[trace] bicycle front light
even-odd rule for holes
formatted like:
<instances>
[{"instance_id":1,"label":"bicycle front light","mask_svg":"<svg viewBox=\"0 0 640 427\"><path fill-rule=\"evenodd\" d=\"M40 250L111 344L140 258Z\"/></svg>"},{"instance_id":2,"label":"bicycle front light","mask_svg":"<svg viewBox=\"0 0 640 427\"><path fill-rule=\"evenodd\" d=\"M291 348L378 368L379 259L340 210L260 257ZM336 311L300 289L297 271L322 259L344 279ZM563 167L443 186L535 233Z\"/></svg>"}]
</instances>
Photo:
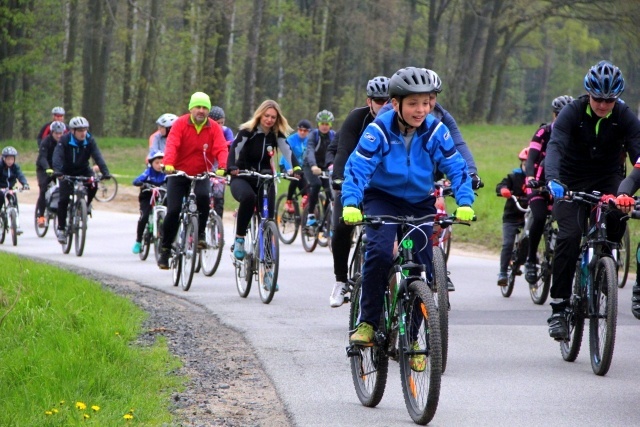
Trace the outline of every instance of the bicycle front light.
<instances>
[{"instance_id":1,"label":"bicycle front light","mask_svg":"<svg viewBox=\"0 0 640 427\"><path fill-rule=\"evenodd\" d=\"M189 208L189 212L193 213L197 212L197 207L196 203L192 202L189 205L188 210Z\"/></svg>"}]
</instances>

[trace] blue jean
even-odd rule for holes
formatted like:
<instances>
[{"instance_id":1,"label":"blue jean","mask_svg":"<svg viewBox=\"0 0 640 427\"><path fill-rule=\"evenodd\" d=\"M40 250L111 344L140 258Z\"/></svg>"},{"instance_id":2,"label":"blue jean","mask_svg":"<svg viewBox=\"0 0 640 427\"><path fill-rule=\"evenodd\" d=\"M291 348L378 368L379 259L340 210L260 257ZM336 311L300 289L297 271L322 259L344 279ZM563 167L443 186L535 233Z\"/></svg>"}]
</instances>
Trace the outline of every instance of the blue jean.
<instances>
[{"instance_id":1,"label":"blue jean","mask_svg":"<svg viewBox=\"0 0 640 427\"><path fill-rule=\"evenodd\" d=\"M384 294L388 286L389 273L393 263L393 255L394 243L398 234L398 225L384 225L378 228L366 226L367 244L363 270L362 291L360 297L360 313L358 323L366 322L377 328L382 314ZM431 196L418 203L410 203L404 200L378 190L370 189L365 191L363 203L365 215L387 215L402 216L411 215L418 217L436 213L435 198ZM421 226L427 237L418 231L411 234L416 252L414 252L414 261L426 265L427 277L431 277L432 253L432 245L429 239L432 234L433 226Z\"/></svg>"}]
</instances>

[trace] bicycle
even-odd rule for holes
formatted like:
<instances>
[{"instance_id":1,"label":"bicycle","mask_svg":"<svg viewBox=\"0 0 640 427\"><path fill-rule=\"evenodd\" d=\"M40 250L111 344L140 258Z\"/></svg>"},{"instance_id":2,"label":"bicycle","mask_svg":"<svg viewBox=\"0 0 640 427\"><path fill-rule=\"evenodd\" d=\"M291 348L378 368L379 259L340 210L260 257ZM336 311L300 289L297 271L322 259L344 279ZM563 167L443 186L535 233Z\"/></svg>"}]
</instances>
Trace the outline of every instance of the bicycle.
<instances>
[{"instance_id":1,"label":"bicycle","mask_svg":"<svg viewBox=\"0 0 640 427\"><path fill-rule=\"evenodd\" d=\"M569 333L568 339L560 341L561 354L565 361L573 362L577 358L581 345L585 319L589 319L590 362L595 375L604 376L610 368L614 349L617 317L617 282L616 243L607 240L606 215L615 208L601 201L601 193L594 191L593 193L581 192L569 192L566 197L567 202L575 202L587 206L595 215L595 221L584 219L581 247L569 306L565 312Z\"/></svg>"},{"instance_id":2,"label":"bicycle","mask_svg":"<svg viewBox=\"0 0 640 427\"><path fill-rule=\"evenodd\" d=\"M630 263L631 247L629 228L627 227L624 235L617 248L618 253L616 257L619 275L618 276L618 288L624 288L628 277Z\"/></svg>"},{"instance_id":3,"label":"bicycle","mask_svg":"<svg viewBox=\"0 0 640 427\"><path fill-rule=\"evenodd\" d=\"M61 243L63 254L69 254L72 245L75 241L75 253L78 257L82 256L85 246L88 214L87 197L87 185L96 185L99 177L71 176L64 175L61 179L70 181L73 185L73 190L69 197L69 201L67 209L67 215L65 233L65 243Z\"/></svg>"},{"instance_id":4,"label":"bicycle","mask_svg":"<svg viewBox=\"0 0 640 427\"><path fill-rule=\"evenodd\" d=\"M166 186L158 186L147 183L143 185L142 192L152 192L150 201L151 209L147 225L143 233L139 256L142 261L146 260L150 251L150 247L154 245L154 250L156 262L159 260L162 236L162 230L164 219L166 215L166 206L163 206L166 195Z\"/></svg>"},{"instance_id":5,"label":"bicycle","mask_svg":"<svg viewBox=\"0 0 640 427\"><path fill-rule=\"evenodd\" d=\"M445 258L445 262L447 262L450 254L452 238L452 228L448 227L443 229L434 224L434 228L432 236L432 239L434 246L439 246L444 253ZM445 197L453 197L453 192L449 182L442 180L435 183L434 192L434 197L443 199L443 203ZM446 211L446 205L440 206L436 205L438 217L447 217L448 215Z\"/></svg>"},{"instance_id":6,"label":"bicycle","mask_svg":"<svg viewBox=\"0 0 640 427\"><path fill-rule=\"evenodd\" d=\"M306 225L309 214L308 206L304 208L301 219L302 229L301 233L302 245L306 252L313 252L317 246L325 247L330 246L330 241L333 199L333 196L330 189L329 190L321 191L318 196L318 201L314 212L317 220L316 224L312 226ZM319 177L322 180L328 180L331 178L325 170Z\"/></svg>"},{"instance_id":7,"label":"bicycle","mask_svg":"<svg viewBox=\"0 0 640 427\"><path fill-rule=\"evenodd\" d=\"M231 257L235 271L235 277L238 294L245 299L249 294L254 276L259 281L259 294L263 304L269 304L272 300L276 291L279 267L279 245L278 228L274 219L269 216L269 198L268 194L269 186L275 185L277 179L284 176L278 173L266 174L245 170L240 170L237 176L253 177L258 179L258 187L262 189L261 210L256 206L245 235L245 255L243 259L237 259L233 254L234 245L231 249Z\"/></svg>"},{"instance_id":8,"label":"bicycle","mask_svg":"<svg viewBox=\"0 0 640 427\"><path fill-rule=\"evenodd\" d=\"M204 275L208 277L212 276L217 271L222 255L222 251L224 247L224 229L222 220L214 209L214 197L213 190L214 186L226 182L226 178L213 175L210 178L212 191L210 193L210 207L205 229L205 235L206 247L200 251L200 261L202 269Z\"/></svg>"},{"instance_id":9,"label":"bicycle","mask_svg":"<svg viewBox=\"0 0 640 427\"><path fill-rule=\"evenodd\" d=\"M115 177L112 174L109 180L102 180L102 174L98 172L96 175L98 189L95 196L95 199L100 202L108 202L112 201L115 197L117 193L118 189L118 183Z\"/></svg>"},{"instance_id":10,"label":"bicycle","mask_svg":"<svg viewBox=\"0 0 640 427\"><path fill-rule=\"evenodd\" d=\"M57 218L56 211L59 199L59 188L56 181L54 180L49 182L47 190L45 194L45 207L42 215L45 219L44 227L39 227L38 222L38 218L39 216L37 210L34 210L34 222L36 235L41 238L47 234L50 222L53 221L54 231L57 225Z\"/></svg>"},{"instance_id":11,"label":"bicycle","mask_svg":"<svg viewBox=\"0 0 640 427\"><path fill-rule=\"evenodd\" d=\"M283 194L278 197L275 210L275 220L278 227L278 235L282 243L287 244L291 244L296 238L300 229L301 221L301 207L303 211L307 203L307 196L300 193L299 189L296 188L296 190L291 200L293 208L293 211L289 211L286 206L287 194ZM302 203L297 202L299 197L302 197ZM288 179L296 180L296 178L289 177Z\"/></svg>"},{"instance_id":12,"label":"bicycle","mask_svg":"<svg viewBox=\"0 0 640 427\"><path fill-rule=\"evenodd\" d=\"M0 190L2 194L1 195L4 199L4 203L0 212L0 244L4 243L7 233L11 234L12 245L17 246L18 235L22 233L19 226L19 211L17 199L17 196L14 189L5 188Z\"/></svg>"},{"instance_id":13,"label":"bicycle","mask_svg":"<svg viewBox=\"0 0 640 427\"><path fill-rule=\"evenodd\" d=\"M352 377L357 396L364 406L375 407L383 397L387 379L389 358L399 361L404 400L409 414L415 423L425 425L434 417L438 405L442 370L442 358L441 335L437 302L434 296L436 285L433 280L427 280L425 266L413 262L413 240L410 233L414 231L423 232L419 227L434 219L434 214L418 218L380 215L372 217L365 216L362 223L373 227L389 224L399 226L402 237L398 245L398 252L389 275L389 284L384 295L383 313L371 347L351 345L346 349L350 362ZM349 333L356 329L360 310L359 306L362 277L358 277L352 292L349 322ZM426 359L426 368L421 372L410 369L410 357L424 355Z\"/></svg>"}]
</instances>

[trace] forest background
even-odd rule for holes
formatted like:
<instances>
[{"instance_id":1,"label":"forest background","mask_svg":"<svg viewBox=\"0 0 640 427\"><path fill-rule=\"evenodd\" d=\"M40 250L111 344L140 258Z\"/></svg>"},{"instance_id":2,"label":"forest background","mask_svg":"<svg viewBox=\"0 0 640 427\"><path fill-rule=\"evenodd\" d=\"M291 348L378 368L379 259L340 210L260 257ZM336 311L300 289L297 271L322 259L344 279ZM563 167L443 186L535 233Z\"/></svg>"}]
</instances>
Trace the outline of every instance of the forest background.
<instances>
[{"instance_id":1,"label":"forest background","mask_svg":"<svg viewBox=\"0 0 640 427\"><path fill-rule=\"evenodd\" d=\"M551 100L560 94L581 95L583 78L589 67L604 58L621 67L627 83L623 98L635 111L640 103L639 33L640 0L593 1L589 0L369 0L353 1L295 0L5 0L0 7L0 139L33 139L41 125L49 119L52 106L62 105L67 111L67 119L76 115L88 117L93 135L143 137L154 131L156 118L165 112L186 113L190 93L204 91L227 112L227 124L236 130L265 98L277 99L292 125L302 118L312 119L321 108L335 113L337 129L350 110L365 103L365 83L376 75L389 75L405 66L428 67L439 73L444 87L439 100L461 124L537 124L551 119Z\"/></svg>"}]
</instances>

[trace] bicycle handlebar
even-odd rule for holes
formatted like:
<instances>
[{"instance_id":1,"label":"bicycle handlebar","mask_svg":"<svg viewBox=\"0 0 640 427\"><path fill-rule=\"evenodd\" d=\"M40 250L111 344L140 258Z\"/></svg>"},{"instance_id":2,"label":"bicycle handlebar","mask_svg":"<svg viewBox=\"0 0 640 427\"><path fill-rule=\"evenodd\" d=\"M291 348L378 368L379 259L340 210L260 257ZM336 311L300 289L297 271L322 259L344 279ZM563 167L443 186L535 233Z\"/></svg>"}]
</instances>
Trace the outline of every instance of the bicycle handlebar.
<instances>
[{"instance_id":1,"label":"bicycle handlebar","mask_svg":"<svg viewBox=\"0 0 640 427\"><path fill-rule=\"evenodd\" d=\"M510 198L514 201L516 206L518 210L524 213L526 213L530 211L530 207L524 208L520 205L519 200L515 195L512 195Z\"/></svg>"},{"instance_id":2,"label":"bicycle handlebar","mask_svg":"<svg viewBox=\"0 0 640 427\"><path fill-rule=\"evenodd\" d=\"M438 224L441 228L446 228L454 224L460 224L470 226L469 222L460 221L454 216L443 217L436 219L440 214L429 214L421 217L407 216L379 215L367 215L363 216L363 221L350 225L370 225L374 226L390 225L413 224L433 222L434 224Z\"/></svg>"},{"instance_id":3,"label":"bicycle handlebar","mask_svg":"<svg viewBox=\"0 0 640 427\"><path fill-rule=\"evenodd\" d=\"M194 176L190 175L183 171L175 171L175 173L167 175L167 178L175 177L179 176L184 177L191 180L202 180L210 177L211 176L215 176L217 175L213 172L203 172Z\"/></svg>"}]
</instances>

